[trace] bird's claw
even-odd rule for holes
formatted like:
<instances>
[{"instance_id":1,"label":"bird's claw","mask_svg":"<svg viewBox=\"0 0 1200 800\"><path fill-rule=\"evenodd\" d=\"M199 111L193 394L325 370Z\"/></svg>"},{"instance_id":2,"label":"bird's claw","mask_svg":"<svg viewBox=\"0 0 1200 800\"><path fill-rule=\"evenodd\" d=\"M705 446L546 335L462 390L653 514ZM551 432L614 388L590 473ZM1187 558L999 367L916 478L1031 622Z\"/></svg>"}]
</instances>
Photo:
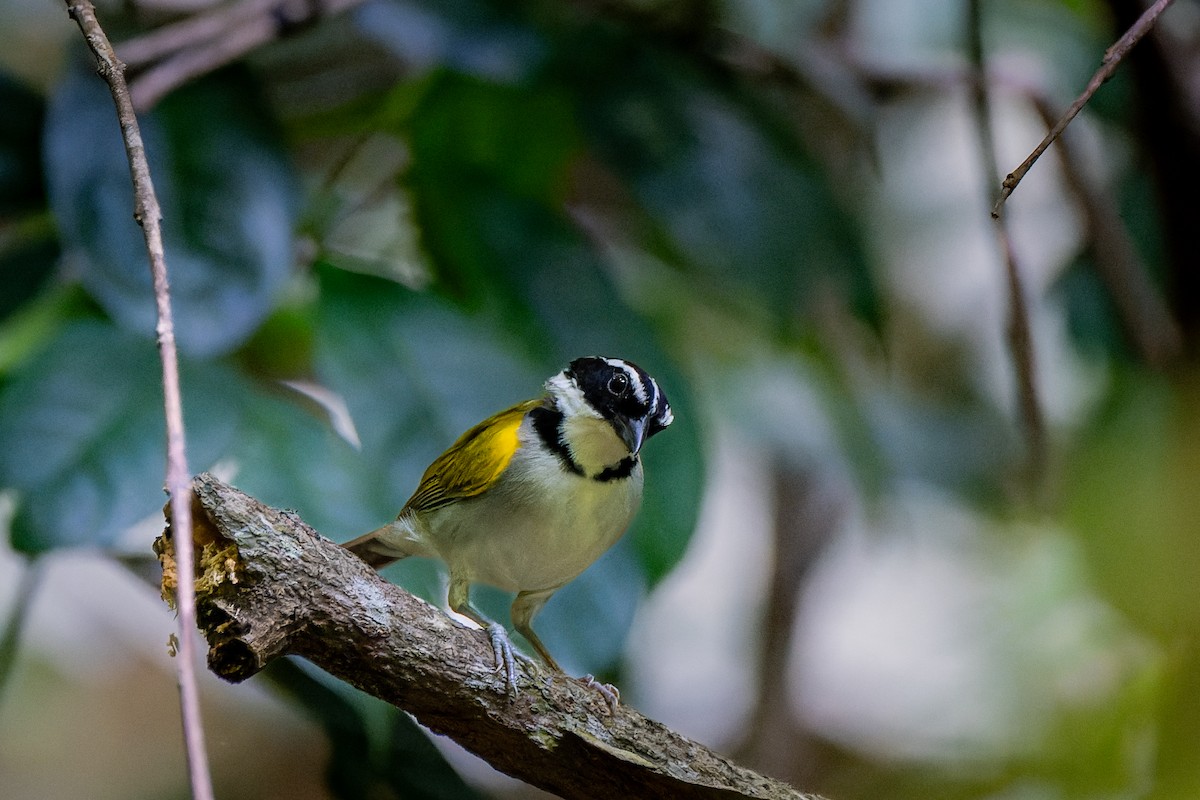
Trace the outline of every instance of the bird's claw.
<instances>
[{"instance_id":1,"label":"bird's claw","mask_svg":"<svg viewBox=\"0 0 1200 800\"><path fill-rule=\"evenodd\" d=\"M600 682L592 674L588 674L579 679L584 686L595 690L604 700L608 708L610 714L615 714L620 700L620 693L618 688L612 684Z\"/></svg>"},{"instance_id":2,"label":"bird's claw","mask_svg":"<svg viewBox=\"0 0 1200 800\"><path fill-rule=\"evenodd\" d=\"M517 681L515 663L516 659L528 660L523 654L515 650L504 626L494 622L487 625L485 629L492 647L495 662L493 671L502 676L505 684L505 691L511 696L515 696L517 692Z\"/></svg>"}]
</instances>

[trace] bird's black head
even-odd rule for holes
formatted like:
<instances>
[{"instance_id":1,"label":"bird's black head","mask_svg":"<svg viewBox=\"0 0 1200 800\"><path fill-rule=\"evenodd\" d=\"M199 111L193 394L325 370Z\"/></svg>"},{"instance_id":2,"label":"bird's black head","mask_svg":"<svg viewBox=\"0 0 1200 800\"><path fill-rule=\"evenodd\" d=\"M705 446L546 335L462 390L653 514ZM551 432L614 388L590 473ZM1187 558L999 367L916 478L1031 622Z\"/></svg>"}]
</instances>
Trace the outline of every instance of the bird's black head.
<instances>
[{"instance_id":1,"label":"bird's black head","mask_svg":"<svg viewBox=\"0 0 1200 800\"><path fill-rule=\"evenodd\" d=\"M578 390L584 402L612 424L633 455L638 452L644 441L671 424L673 416L668 400L654 379L637 365L623 359L592 356L573 360L563 374Z\"/></svg>"}]
</instances>

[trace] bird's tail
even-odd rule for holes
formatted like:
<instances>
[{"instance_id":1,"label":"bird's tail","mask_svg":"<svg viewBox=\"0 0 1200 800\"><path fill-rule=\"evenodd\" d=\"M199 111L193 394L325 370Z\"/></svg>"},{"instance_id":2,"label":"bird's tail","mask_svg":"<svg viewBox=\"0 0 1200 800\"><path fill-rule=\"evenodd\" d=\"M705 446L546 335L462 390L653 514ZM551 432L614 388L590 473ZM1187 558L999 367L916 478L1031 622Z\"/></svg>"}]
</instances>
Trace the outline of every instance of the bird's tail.
<instances>
[{"instance_id":1,"label":"bird's tail","mask_svg":"<svg viewBox=\"0 0 1200 800\"><path fill-rule=\"evenodd\" d=\"M396 561L412 555L421 555L424 549L411 532L398 520L341 545L376 569L380 569Z\"/></svg>"}]
</instances>

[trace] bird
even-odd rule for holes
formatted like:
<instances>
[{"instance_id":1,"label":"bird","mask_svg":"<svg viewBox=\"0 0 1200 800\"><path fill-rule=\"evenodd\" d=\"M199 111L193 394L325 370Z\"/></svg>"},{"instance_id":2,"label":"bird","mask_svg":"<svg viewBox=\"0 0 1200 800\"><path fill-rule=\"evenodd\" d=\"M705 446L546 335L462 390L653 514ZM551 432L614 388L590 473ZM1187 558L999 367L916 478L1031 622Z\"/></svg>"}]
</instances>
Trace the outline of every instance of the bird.
<instances>
[{"instance_id":1,"label":"bird","mask_svg":"<svg viewBox=\"0 0 1200 800\"><path fill-rule=\"evenodd\" d=\"M640 454L644 442L673 423L673 413L665 393L647 372L629 360L600 356L579 357L545 382L542 395L498 412L466 431L427 468L417 487L394 520L343 545L376 569L410 556L436 557L446 564L449 574L447 606L487 631L496 665L510 695L518 689L514 658L528 659L513 647L505 626L484 616L470 602L470 586L481 583L516 593L509 612L512 624L551 670L565 674L532 628L532 620L552 595L581 573L621 538L640 507L644 480ZM598 691L614 712L620 696L615 688L588 675L579 680Z\"/></svg>"}]
</instances>

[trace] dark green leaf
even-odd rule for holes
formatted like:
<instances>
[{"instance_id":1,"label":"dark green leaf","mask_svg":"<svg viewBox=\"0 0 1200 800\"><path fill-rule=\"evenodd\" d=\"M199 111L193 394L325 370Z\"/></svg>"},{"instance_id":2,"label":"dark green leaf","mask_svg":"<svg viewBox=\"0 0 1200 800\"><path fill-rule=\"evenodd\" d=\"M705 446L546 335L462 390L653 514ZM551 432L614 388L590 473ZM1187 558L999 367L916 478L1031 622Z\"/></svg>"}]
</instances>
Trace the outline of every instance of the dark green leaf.
<instances>
[{"instance_id":1,"label":"dark green leaf","mask_svg":"<svg viewBox=\"0 0 1200 800\"><path fill-rule=\"evenodd\" d=\"M348 538L378 526L377 515L372 513L378 505L367 462L321 418L288 399L265 394L242 382L234 382L226 389L225 396L210 396L206 401L235 414L239 424L239 436L227 451L237 468L234 481L240 488L266 503L297 510L308 524L334 539Z\"/></svg>"},{"instance_id":2,"label":"dark green leaf","mask_svg":"<svg viewBox=\"0 0 1200 800\"><path fill-rule=\"evenodd\" d=\"M383 0L365 5L356 15L356 24L365 34L391 50L399 57L418 68L430 69L441 66L497 80L516 80L536 65L544 55L544 46L539 37L513 17L510 7L481 0L459 0L453 3L436 3L405 0Z\"/></svg>"},{"instance_id":3,"label":"dark green leaf","mask_svg":"<svg viewBox=\"0 0 1200 800\"><path fill-rule=\"evenodd\" d=\"M41 132L45 110L42 98L7 74L0 73L0 216L37 207L44 203L44 191L39 166L41 162Z\"/></svg>"},{"instance_id":4,"label":"dark green leaf","mask_svg":"<svg viewBox=\"0 0 1200 800\"><path fill-rule=\"evenodd\" d=\"M349 800L378 796L380 791L389 791L390 796L420 800L467 800L478 796L456 773L418 725L406 713L359 693L304 663L287 659L278 659L262 673L276 688L292 698L325 729L331 743L331 754L327 773L329 788L334 797ZM374 724L372 717L382 717L382 725Z\"/></svg>"},{"instance_id":5,"label":"dark green leaf","mask_svg":"<svg viewBox=\"0 0 1200 800\"><path fill-rule=\"evenodd\" d=\"M1116 307L1096 271L1095 265L1090 258L1080 258L1064 271L1053 287L1053 294L1062 302L1066 312L1068 329L1074 344L1084 354L1106 360L1131 361L1133 354L1118 323Z\"/></svg>"},{"instance_id":6,"label":"dark green leaf","mask_svg":"<svg viewBox=\"0 0 1200 800\"><path fill-rule=\"evenodd\" d=\"M8 316L41 291L48 283L56 268L59 256L59 246L56 239L48 235L35 235L16 239L11 246L0 249L0 285L5 289L0 294L0 321Z\"/></svg>"},{"instance_id":7,"label":"dark green leaf","mask_svg":"<svg viewBox=\"0 0 1200 800\"><path fill-rule=\"evenodd\" d=\"M568 161L579 145L569 97L560 92L546 88L535 92L486 82L445 72L427 91L412 127L413 147L421 156L413 162L416 170L454 171L462 177L486 181L516 195L549 202L560 198L564 194Z\"/></svg>"},{"instance_id":8,"label":"dark green leaf","mask_svg":"<svg viewBox=\"0 0 1200 800\"><path fill-rule=\"evenodd\" d=\"M589 142L603 160L625 180L681 267L716 281L715 288L746 293L785 323L816 310L816 301L832 292L866 320L878 325L881 306L865 251L852 220L843 213L826 175L781 123L773 119L743 86L734 91L675 56L635 40L598 37L585 31L579 43L564 46L558 67L573 86L578 115ZM598 59L609 61L620 52L621 70L600 69Z\"/></svg>"},{"instance_id":9,"label":"dark green leaf","mask_svg":"<svg viewBox=\"0 0 1200 800\"><path fill-rule=\"evenodd\" d=\"M55 547L110 544L131 524L154 513L163 503L162 486L165 463L163 408L159 360L153 343L101 321L71 323L43 353L22 367L0 394L0 485L20 490L19 506L13 521L13 541L20 550L36 552ZM322 419L282 397L266 394L223 365L184 362L181 366L189 464L199 472L220 460L236 470L235 483L269 503L297 508L311 524L334 536L361 532L377 522L370 501L371 486L362 460Z\"/></svg>"},{"instance_id":10,"label":"dark green leaf","mask_svg":"<svg viewBox=\"0 0 1200 800\"><path fill-rule=\"evenodd\" d=\"M576 579L554 595L537 617L535 626L541 638L567 672L574 675L611 673L616 667L636 611L646 592L642 565L630 539L626 537Z\"/></svg>"},{"instance_id":11,"label":"dark green leaf","mask_svg":"<svg viewBox=\"0 0 1200 800\"><path fill-rule=\"evenodd\" d=\"M505 281L495 281L493 269L497 244L517 248L526 232L520 228L507 229L511 207L537 209L540 213L561 214L571 159L580 145L567 99L557 91L532 92L447 73L439 76L412 118L408 131L414 158L407 184L414 189L414 206L423 242L433 259L442 288L473 305L514 299L508 295L495 296L508 288ZM508 302L507 313L520 315L520 303ZM489 224L489 231L475 230L480 224Z\"/></svg>"},{"instance_id":12,"label":"dark green leaf","mask_svg":"<svg viewBox=\"0 0 1200 800\"><path fill-rule=\"evenodd\" d=\"M244 340L269 313L276 295L289 274L292 262L292 228L296 211L294 177L260 97L248 90L245 76L234 70L200 80L172 94L142 120L142 133L163 215L163 234L172 288L177 334L182 347L193 354L209 354L229 350ZM155 309L142 234L132 219L133 203L129 171L110 96L95 73L76 60L55 92L48 112L45 156L51 201L66 246L81 256L84 284L116 320L128 328L148 334L154 330Z\"/></svg>"},{"instance_id":13,"label":"dark green leaf","mask_svg":"<svg viewBox=\"0 0 1200 800\"><path fill-rule=\"evenodd\" d=\"M0 394L0 485L20 490L19 506L12 523L13 546L27 552L39 552L53 547L109 544L126 528L161 507L165 459L162 400L158 361L154 344L101 322L83 321L66 327L49 347L20 370ZM191 439L193 459L208 463L226 449L233 436L234 422L222 416L223 406L214 399L225 396L228 380L219 370L198 367L184 372L185 406Z\"/></svg>"}]
</instances>

